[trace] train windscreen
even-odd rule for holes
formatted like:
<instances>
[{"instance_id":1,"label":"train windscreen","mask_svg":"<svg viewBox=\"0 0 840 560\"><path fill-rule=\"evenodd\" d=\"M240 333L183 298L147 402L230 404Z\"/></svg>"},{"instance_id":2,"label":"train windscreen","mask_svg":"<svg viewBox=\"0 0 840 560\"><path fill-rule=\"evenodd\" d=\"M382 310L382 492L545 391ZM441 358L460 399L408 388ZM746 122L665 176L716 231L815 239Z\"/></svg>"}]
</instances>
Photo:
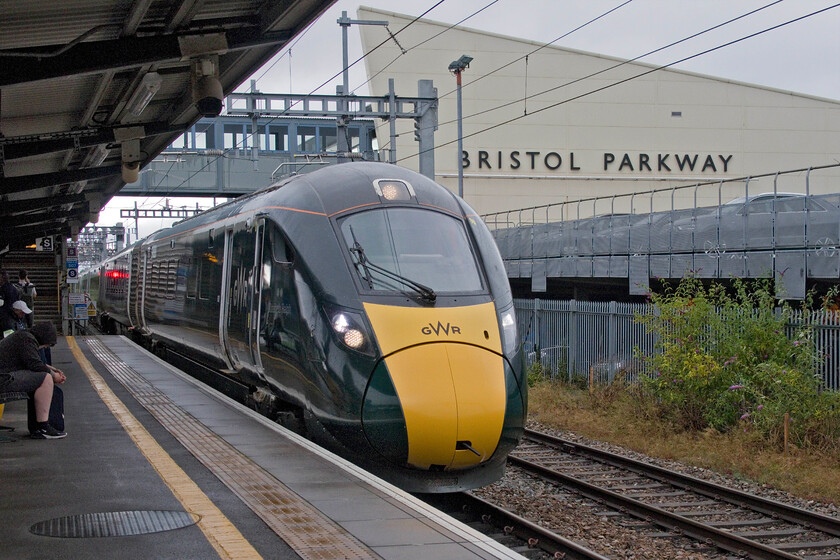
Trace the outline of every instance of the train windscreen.
<instances>
[{"instance_id":1,"label":"train windscreen","mask_svg":"<svg viewBox=\"0 0 840 560\"><path fill-rule=\"evenodd\" d=\"M413 283L430 288L437 293L474 293L482 290L481 276L463 224L460 220L435 211L407 208L385 208L361 212L344 218L340 224L342 235L363 286L374 291L405 291L412 288L407 283Z\"/></svg>"}]
</instances>

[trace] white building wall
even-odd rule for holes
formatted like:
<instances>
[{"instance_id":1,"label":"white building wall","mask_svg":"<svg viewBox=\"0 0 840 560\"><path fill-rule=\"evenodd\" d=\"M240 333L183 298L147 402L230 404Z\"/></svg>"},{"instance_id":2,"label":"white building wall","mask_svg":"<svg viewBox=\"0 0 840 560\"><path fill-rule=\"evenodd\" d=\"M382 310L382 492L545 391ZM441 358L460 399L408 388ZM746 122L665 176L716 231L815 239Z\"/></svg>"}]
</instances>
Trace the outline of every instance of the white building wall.
<instances>
[{"instance_id":1,"label":"white building wall","mask_svg":"<svg viewBox=\"0 0 840 560\"><path fill-rule=\"evenodd\" d=\"M475 58L462 76L464 149L469 153L469 166L464 169L464 198L481 214L599 196L627 195L682 185L835 164L840 160L840 102L667 69L650 72L655 67L557 47L547 46L528 56L528 61L518 60L543 45L533 42L419 19L397 36L407 54L391 40L374 50L388 35L380 26L359 26L372 95L386 95L389 78L394 78L397 96L416 96L419 79L432 79L440 97L435 156L436 180L457 193L457 138L455 80L447 66L465 53ZM398 164L418 169L412 121L398 122ZM713 204L743 195L744 182L740 184L698 188L698 205ZM812 194L840 192L840 171L836 168L812 173L809 186ZM359 19L388 20L391 31L405 28L413 17L360 7ZM777 190L805 192L804 173L778 178ZM773 178L751 179L749 193L773 191ZM694 204L694 189L675 194L675 204ZM669 208L671 193L655 196L654 209ZM388 144L389 128L386 122L377 131L380 147ZM628 211L630 196L619 199L617 211ZM650 207L650 201L634 197L633 207ZM525 103L524 96L556 88ZM526 114L530 115L499 127L493 126ZM676 160L696 162L681 169ZM645 75L614 86L608 86L640 74ZM594 211L609 207L600 201ZM579 80L598 71L602 74Z\"/></svg>"}]
</instances>

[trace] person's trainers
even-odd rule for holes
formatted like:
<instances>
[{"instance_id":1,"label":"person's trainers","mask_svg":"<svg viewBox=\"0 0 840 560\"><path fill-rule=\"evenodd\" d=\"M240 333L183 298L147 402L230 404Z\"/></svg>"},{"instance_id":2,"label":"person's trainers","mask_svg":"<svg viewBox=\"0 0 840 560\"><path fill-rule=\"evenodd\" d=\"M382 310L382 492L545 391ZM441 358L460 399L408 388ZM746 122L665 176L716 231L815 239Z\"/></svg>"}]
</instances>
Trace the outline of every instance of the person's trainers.
<instances>
[{"instance_id":1,"label":"person's trainers","mask_svg":"<svg viewBox=\"0 0 840 560\"><path fill-rule=\"evenodd\" d=\"M31 438L36 439L58 439L66 437L66 432L61 432L49 425L45 428L41 428L37 430L31 434Z\"/></svg>"}]
</instances>

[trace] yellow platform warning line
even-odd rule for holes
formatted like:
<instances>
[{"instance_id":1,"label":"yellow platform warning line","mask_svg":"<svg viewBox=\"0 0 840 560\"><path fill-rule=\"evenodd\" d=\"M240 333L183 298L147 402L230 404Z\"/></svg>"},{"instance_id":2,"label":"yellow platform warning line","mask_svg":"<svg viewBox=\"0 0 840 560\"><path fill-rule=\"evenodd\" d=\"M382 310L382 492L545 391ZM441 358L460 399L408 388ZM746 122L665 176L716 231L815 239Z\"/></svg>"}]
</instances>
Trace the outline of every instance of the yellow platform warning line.
<instances>
[{"instance_id":1,"label":"yellow platform warning line","mask_svg":"<svg viewBox=\"0 0 840 560\"><path fill-rule=\"evenodd\" d=\"M227 518L165 451L131 413L125 405L113 392L83 354L73 336L67 336L66 340L71 351L100 397L122 425L137 446L183 506L187 512L201 516L197 524L209 542L223 560L240 560L261 559L262 557Z\"/></svg>"}]
</instances>

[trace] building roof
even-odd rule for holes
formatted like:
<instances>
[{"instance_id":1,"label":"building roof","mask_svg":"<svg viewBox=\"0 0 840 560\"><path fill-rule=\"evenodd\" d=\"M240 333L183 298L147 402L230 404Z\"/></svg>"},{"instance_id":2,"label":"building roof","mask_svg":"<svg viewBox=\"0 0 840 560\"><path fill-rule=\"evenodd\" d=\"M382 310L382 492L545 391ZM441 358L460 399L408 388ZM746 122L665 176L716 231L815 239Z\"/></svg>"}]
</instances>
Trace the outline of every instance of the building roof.
<instances>
[{"instance_id":1,"label":"building roof","mask_svg":"<svg viewBox=\"0 0 840 560\"><path fill-rule=\"evenodd\" d=\"M0 31L0 217L5 227L0 238L0 249L21 247L47 235L73 236L87 223L96 221L100 209L125 185L124 161L133 169L144 166L205 112L214 110L214 98L232 91L330 6L336 0L177 0L71 0L33 3L26 0L6 0L3 5L3 24ZM134 100L143 93L153 94L146 108ZM203 92L195 98L207 100L208 106L196 103L193 91Z\"/></svg>"}]
</instances>

